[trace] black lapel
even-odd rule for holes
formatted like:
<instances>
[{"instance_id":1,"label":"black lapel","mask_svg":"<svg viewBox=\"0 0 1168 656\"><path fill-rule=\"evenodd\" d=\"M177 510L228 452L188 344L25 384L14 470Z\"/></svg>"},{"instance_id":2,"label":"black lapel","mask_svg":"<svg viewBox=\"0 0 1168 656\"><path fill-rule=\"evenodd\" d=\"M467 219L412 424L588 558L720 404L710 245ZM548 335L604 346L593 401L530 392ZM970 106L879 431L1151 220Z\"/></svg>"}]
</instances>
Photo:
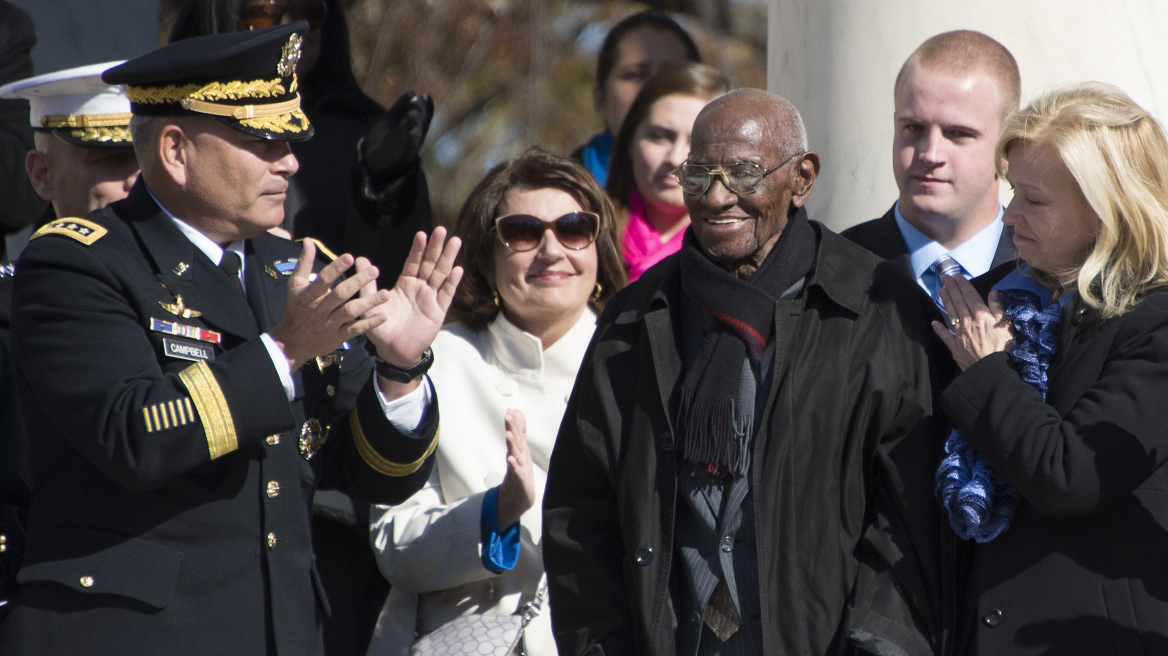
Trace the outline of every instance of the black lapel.
<instances>
[{"instance_id":1,"label":"black lapel","mask_svg":"<svg viewBox=\"0 0 1168 656\"><path fill-rule=\"evenodd\" d=\"M880 251L873 251L878 255L882 257L911 279L916 280L911 261L911 257L895 219L895 204L880 220L879 225L881 229L879 233Z\"/></svg>"},{"instance_id":2,"label":"black lapel","mask_svg":"<svg viewBox=\"0 0 1168 656\"><path fill-rule=\"evenodd\" d=\"M174 296L181 296L184 307L202 313L197 319L212 328L247 340L259 334L255 319L246 299L239 292L230 279L188 239L150 197L144 184L136 184L129 199L132 230L136 232L145 250L154 261L159 282Z\"/></svg>"},{"instance_id":3,"label":"black lapel","mask_svg":"<svg viewBox=\"0 0 1168 656\"><path fill-rule=\"evenodd\" d=\"M276 263L294 256L290 253L296 249L286 240L264 233L247 241L247 257L245 271L249 302L263 332L269 331L282 318L286 296L286 283L291 276L277 270Z\"/></svg>"},{"instance_id":4,"label":"black lapel","mask_svg":"<svg viewBox=\"0 0 1168 656\"><path fill-rule=\"evenodd\" d=\"M1003 229L999 241L991 266L992 269L1008 262L1013 262L1017 257L1017 251L1013 241L1014 230L1012 226L1006 225Z\"/></svg>"}]
</instances>

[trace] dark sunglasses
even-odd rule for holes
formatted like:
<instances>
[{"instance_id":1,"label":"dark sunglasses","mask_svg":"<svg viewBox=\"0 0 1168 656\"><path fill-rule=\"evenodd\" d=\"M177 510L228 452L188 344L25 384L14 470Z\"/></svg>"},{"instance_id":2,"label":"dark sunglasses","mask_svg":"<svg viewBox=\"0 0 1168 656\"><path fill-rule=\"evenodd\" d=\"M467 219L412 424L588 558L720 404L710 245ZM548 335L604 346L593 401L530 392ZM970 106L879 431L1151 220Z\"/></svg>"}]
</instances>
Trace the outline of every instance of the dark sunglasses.
<instances>
[{"instance_id":1,"label":"dark sunglasses","mask_svg":"<svg viewBox=\"0 0 1168 656\"><path fill-rule=\"evenodd\" d=\"M552 230L557 240L563 247L573 250L583 250L593 243L597 235L599 223L599 216L591 212L580 211L569 213L549 222L534 216L523 214L514 214L498 217L495 221L496 232L504 245L515 252L525 252L533 250L541 243L545 231Z\"/></svg>"},{"instance_id":2,"label":"dark sunglasses","mask_svg":"<svg viewBox=\"0 0 1168 656\"><path fill-rule=\"evenodd\" d=\"M327 6L323 0L294 0L290 3L280 0L247 0L239 5L237 13L237 30L244 31L271 27L281 24L286 16L289 22L304 20L308 22L311 30L319 30L327 15Z\"/></svg>"}]
</instances>

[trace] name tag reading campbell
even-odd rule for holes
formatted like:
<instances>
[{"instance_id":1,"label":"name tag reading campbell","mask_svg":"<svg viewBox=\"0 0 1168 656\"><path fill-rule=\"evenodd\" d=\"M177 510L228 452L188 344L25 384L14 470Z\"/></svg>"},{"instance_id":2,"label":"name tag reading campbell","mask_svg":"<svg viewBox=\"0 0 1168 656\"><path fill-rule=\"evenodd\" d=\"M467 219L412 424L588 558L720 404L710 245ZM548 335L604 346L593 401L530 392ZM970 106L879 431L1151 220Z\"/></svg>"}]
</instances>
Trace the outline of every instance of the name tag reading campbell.
<instances>
[{"instance_id":1,"label":"name tag reading campbell","mask_svg":"<svg viewBox=\"0 0 1168 656\"><path fill-rule=\"evenodd\" d=\"M215 356L213 347L184 340L164 338L163 343L164 350L168 356L181 359L194 361L207 360L212 360Z\"/></svg>"}]
</instances>

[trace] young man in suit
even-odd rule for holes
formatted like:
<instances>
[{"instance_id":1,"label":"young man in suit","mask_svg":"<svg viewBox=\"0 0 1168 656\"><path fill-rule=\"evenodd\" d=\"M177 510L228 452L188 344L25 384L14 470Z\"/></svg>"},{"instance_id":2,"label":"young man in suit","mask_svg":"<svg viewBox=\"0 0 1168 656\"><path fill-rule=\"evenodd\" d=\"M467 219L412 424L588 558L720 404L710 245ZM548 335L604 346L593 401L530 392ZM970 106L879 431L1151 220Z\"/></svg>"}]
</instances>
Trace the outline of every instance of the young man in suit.
<instances>
[{"instance_id":1,"label":"young man in suit","mask_svg":"<svg viewBox=\"0 0 1168 656\"><path fill-rule=\"evenodd\" d=\"M844 230L843 235L889 261L912 278L939 304L940 273L959 273L973 279L1016 257L1010 229L1004 226L993 152L1005 118L1020 105L1020 76L1015 59L1003 45L981 33L964 29L933 36L916 49L903 65L895 84L893 167L900 198L883 217Z\"/></svg>"}]
</instances>

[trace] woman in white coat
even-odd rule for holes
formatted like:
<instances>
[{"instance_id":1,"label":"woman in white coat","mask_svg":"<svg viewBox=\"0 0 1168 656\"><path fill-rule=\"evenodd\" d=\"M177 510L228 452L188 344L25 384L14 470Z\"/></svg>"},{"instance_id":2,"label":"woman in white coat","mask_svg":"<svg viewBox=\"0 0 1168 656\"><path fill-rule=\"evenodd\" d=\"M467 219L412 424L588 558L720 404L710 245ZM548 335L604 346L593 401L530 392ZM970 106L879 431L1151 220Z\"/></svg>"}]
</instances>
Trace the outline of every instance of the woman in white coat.
<instances>
[{"instance_id":1,"label":"woman in white coat","mask_svg":"<svg viewBox=\"0 0 1168 656\"><path fill-rule=\"evenodd\" d=\"M540 510L548 462L571 389L604 302L626 283L610 200L579 163L534 148L490 171L464 204L454 231L465 243L459 257L466 272L450 312L458 323L445 326L432 344L433 363L427 378L397 399L388 398L397 427L408 434L440 403L440 427L435 468L426 486L405 503L392 507L375 507L371 514L371 541L381 570L392 586L369 649L369 656L406 655L417 638L460 616L473 613L510 615L535 597L543 574ZM526 627L525 646L530 656L556 655L545 599L541 613Z\"/></svg>"}]
</instances>

